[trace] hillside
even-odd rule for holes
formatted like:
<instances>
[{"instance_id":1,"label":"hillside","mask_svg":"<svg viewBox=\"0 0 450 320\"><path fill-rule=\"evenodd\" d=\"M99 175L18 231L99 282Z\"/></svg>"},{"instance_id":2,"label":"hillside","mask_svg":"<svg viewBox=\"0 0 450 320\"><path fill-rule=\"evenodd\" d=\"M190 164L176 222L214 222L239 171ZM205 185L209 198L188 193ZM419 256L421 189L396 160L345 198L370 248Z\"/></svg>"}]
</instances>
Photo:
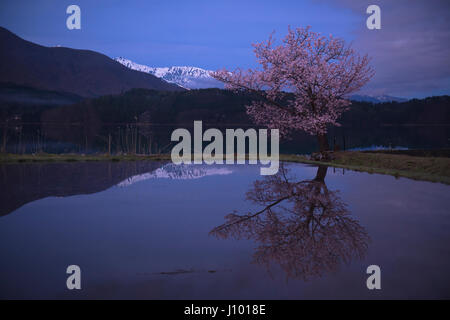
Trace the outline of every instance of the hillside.
<instances>
[{"instance_id":1,"label":"hillside","mask_svg":"<svg viewBox=\"0 0 450 320\"><path fill-rule=\"evenodd\" d=\"M110 94L117 94L135 88L142 88L160 90L184 90L178 86L169 83L150 74L129 69L105 55L92 51L58 47L45 47L22 39L4 28L0 27L0 46L4 49L0 50L0 82L7 82L30 87L47 90L61 91L75 94L85 97L92 97Z\"/></svg>"},{"instance_id":2,"label":"hillside","mask_svg":"<svg viewBox=\"0 0 450 320\"><path fill-rule=\"evenodd\" d=\"M243 93L235 93L231 91L218 89L202 89L179 92L161 92L136 89L120 95L106 96L88 100L71 106L69 110L54 109L45 113L44 117L50 117L55 121L61 121L68 122L79 119L83 114L88 113L94 115L104 123L132 122L144 112L150 112L151 123L168 124L188 124L195 120L202 120L206 123L224 125L229 124L252 125L251 121L246 114L245 106L256 97ZM392 102L373 104L373 103L353 101L349 111L345 112L340 121L342 125L350 127L367 127L385 125L437 125L450 124L450 96L439 96L422 99L414 99L403 103Z\"/></svg>"},{"instance_id":3,"label":"hillside","mask_svg":"<svg viewBox=\"0 0 450 320\"><path fill-rule=\"evenodd\" d=\"M36 88L19 85L11 83L0 83L0 108L3 108L16 105L21 107L32 106L40 106L44 105L49 106L54 106L72 104L83 100L83 97L72 93L36 89Z\"/></svg>"}]
</instances>

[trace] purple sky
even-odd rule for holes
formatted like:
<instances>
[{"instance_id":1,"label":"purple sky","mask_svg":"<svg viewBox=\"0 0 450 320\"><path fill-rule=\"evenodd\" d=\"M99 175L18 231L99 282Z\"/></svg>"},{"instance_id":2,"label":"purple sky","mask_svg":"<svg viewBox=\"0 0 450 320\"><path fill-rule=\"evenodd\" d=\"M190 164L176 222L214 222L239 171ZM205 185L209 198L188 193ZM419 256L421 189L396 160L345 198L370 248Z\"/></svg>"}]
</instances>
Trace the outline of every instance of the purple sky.
<instances>
[{"instance_id":1,"label":"purple sky","mask_svg":"<svg viewBox=\"0 0 450 320\"><path fill-rule=\"evenodd\" d=\"M376 77L366 86L365 90L374 93L387 93L407 97L421 97L435 95L450 94L450 0L388 0L368 1L330 0L334 5L351 9L353 13L365 20L365 9L370 4L380 5L382 26L381 30L369 30L365 28L354 28L354 45L359 51L368 53L372 58L372 64L376 71Z\"/></svg>"},{"instance_id":2,"label":"purple sky","mask_svg":"<svg viewBox=\"0 0 450 320\"><path fill-rule=\"evenodd\" d=\"M90 1L84 0L0 0L0 25L7 28L25 39L48 46L60 45L69 47L95 50L112 57L122 56L143 64L154 66L189 65L210 69L243 67L257 67L250 43L265 40L274 29L278 38L285 36L288 24L293 27L310 25L314 31L341 37L349 41L362 53L369 53L377 74L361 93L386 94L403 97L423 97L433 95L450 94L450 0L303 0L280 0L276 1L256 0L230 0L224 1L202 0L178 1L172 0L127 0ZM82 29L69 31L66 27L66 7L71 4L79 5L82 12ZM369 4L378 4L381 8L381 30L367 30L366 25L366 9Z\"/></svg>"}]
</instances>

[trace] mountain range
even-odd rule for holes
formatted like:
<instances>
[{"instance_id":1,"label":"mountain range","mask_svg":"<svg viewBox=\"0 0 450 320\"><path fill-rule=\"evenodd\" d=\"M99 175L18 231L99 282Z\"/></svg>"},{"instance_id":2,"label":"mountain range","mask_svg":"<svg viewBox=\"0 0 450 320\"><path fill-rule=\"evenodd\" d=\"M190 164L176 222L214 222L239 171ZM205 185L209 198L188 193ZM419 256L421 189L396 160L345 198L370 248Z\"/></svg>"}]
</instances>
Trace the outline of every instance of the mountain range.
<instances>
[{"instance_id":1,"label":"mountain range","mask_svg":"<svg viewBox=\"0 0 450 320\"><path fill-rule=\"evenodd\" d=\"M224 84L209 75L212 71L193 66L183 66L153 67L137 63L122 57L112 59L98 52L60 47L46 47L22 39L5 28L0 27L0 45L7 50L0 50L0 83L52 91L73 94L82 97L93 97L111 94L118 94L136 88L151 89L165 91L178 91L186 89L224 88ZM404 102L406 99L384 95L371 96L367 95L352 95L351 100L376 103L389 102Z\"/></svg>"},{"instance_id":2,"label":"mountain range","mask_svg":"<svg viewBox=\"0 0 450 320\"><path fill-rule=\"evenodd\" d=\"M81 50L62 47L46 47L22 39L5 28L0 27L0 67L0 82L46 90L65 92L74 94L84 97L92 97L111 94L117 94L135 88L142 88L169 91L185 90L177 85L165 81L151 74L136 71L126 67L103 54L88 50Z\"/></svg>"},{"instance_id":3,"label":"mountain range","mask_svg":"<svg viewBox=\"0 0 450 320\"><path fill-rule=\"evenodd\" d=\"M184 180L197 179L208 176L217 175L227 175L232 173L233 171L228 168L225 168L217 166L194 166L182 164L177 165L172 163L168 163L157 169L151 172L140 174L133 176L129 177L123 181L116 185L122 187L126 187L135 184L135 183L151 179L167 179Z\"/></svg>"},{"instance_id":4,"label":"mountain range","mask_svg":"<svg viewBox=\"0 0 450 320\"><path fill-rule=\"evenodd\" d=\"M116 61L131 69L151 74L168 82L176 84L184 88L189 89L214 88L224 88L224 84L209 75L213 71L191 66L152 67L137 63L122 57L116 57ZM352 95L350 100L365 102L377 103L390 102L406 102L408 99L401 98L387 95Z\"/></svg>"},{"instance_id":5,"label":"mountain range","mask_svg":"<svg viewBox=\"0 0 450 320\"><path fill-rule=\"evenodd\" d=\"M216 88L224 88L223 83L213 78L210 74L211 70L206 70L198 67L188 66L155 67L152 67L134 62L128 59L122 57L118 57L114 60L133 70L139 71L151 74L168 82L176 84L184 88L189 89Z\"/></svg>"},{"instance_id":6,"label":"mountain range","mask_svg":"<svg viewBox=\"0 0 450 320\"><path fill-rule=\"evenodd\" d=\"M94 163L82 162L72 163L69 166L62 163L44 163L40 165L39 170L32 170L32 166L26 164L12 165L1 173L0 186L2 192L0 192L0 217L8 214L16 210L27 203L48 197L66 197L76 195L83 195L97 193L116 185L130 177L155 171L165 163L153 161L142 161L134 163L120 161L122 162L98 162ZM23 181L23 183L18 183L18 181Z\"/></svg>"},{"instance_id":7,"label":"mountain range","mask_svg":"<svg viewBox=\"0 0 450 320\"><path fill-rule=\"evenodd\" d=\"M379 103L390 102L405 102L409 100L405 98L396 97L388 95L352 95L350 100L365 102Z\"/></svg>"}]
</instances>

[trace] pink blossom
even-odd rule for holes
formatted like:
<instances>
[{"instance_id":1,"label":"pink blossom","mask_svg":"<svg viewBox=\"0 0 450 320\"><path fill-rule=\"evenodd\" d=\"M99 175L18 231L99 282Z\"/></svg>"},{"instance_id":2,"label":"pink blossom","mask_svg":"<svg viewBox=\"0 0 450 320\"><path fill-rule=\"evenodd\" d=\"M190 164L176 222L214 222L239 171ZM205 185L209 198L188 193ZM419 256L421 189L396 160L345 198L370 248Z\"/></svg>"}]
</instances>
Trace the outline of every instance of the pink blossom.
<instances>
[{"instance_id":1,"label":"pink blossom","mask_svg":"<svg viewBox=\"0 0 450 320\"><path fill-rule=\"evenodd\" d=\"M289 29L288 33L280 45L276 46L271 34L268 41L253 44L255 54L262 69L244 71L240 69L231 72L224 69L211 73L213 77L225 83L227 89L242 91L250 91L258 94L261 99L247 106L247 112L256 123L271 128L277 128L284 135L293 130L302 130L312 135L324 135L327 131L327 126L332 125L339 126L338 119L351 103L348 99L348 95L358 90L369 81L374 74L373 70L369 65L369 59L367 55L363 56L359 55L341 39L330 36L326 37L312 31L308 28Z\"/></svg>"}]
</instances>

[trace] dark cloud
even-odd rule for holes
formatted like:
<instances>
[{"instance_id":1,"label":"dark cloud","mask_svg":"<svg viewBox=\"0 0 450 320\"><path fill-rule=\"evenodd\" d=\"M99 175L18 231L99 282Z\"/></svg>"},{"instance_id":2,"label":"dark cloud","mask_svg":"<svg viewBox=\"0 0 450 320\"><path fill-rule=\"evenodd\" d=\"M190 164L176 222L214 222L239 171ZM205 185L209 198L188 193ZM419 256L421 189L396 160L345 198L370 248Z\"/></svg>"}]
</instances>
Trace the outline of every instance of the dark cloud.
<instances>
[{"instance_id":1,"label":"dark cloud","mask_svg":"<svg viewBox=\"0 0 450 320\"><path fill-rule=\"evenodd\" d=\"M409 97L418 97L441 94L450 94L450 0L406 0L360 1L338 0L329 3L349 8L361 17L360 27L355 30L355 40L353 45L358 51L368 53L372 58L372 64L376 71L376 75L365 89L366 93L386 93L394 95ZM377 4L381 9L381 30L369 30L366 26L366 20L368 16L365 9L371 4Z\"/></svg>"}]
</instances>

